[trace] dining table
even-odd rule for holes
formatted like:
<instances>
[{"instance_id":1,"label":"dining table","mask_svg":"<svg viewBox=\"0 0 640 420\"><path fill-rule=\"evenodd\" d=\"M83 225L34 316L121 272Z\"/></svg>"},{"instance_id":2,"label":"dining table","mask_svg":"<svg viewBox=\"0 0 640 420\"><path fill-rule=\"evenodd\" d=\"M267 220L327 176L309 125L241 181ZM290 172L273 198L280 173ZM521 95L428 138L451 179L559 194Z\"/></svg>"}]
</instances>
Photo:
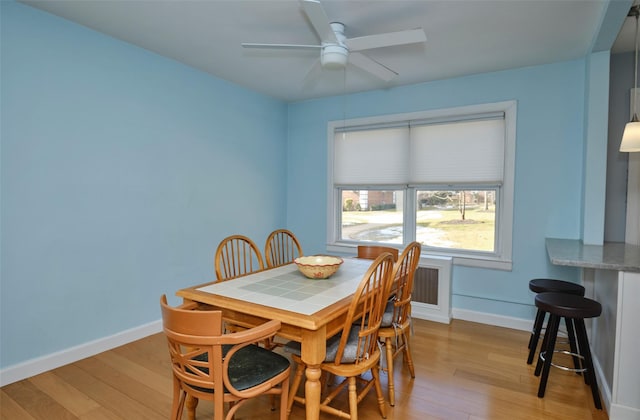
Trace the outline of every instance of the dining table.
<instances>
[{"instance_id":1,"label":"dining table","mask_svg":"<svg viewBox=\"0 0 640 420\"><path fill-rule=\"evenodd\" d=\"M306 365L305 399L306 419L313 420L319 419L320 411L321 386L320 381L321 372L320 367L326 356L326 343L327 339L341 332L349 306L359 284L373 261L354 258L345 258L337 272L327 279L309 279L302 274L294 263L263 270L226 281L215 281L178 290L175 294L186 302L194 302L209 309L221 310L223 319L235 325L251 328L270 320L279 320L282 324L277 336L287 340L292 340L301 343L301 359Z\"/></svg>"}]
</instances>

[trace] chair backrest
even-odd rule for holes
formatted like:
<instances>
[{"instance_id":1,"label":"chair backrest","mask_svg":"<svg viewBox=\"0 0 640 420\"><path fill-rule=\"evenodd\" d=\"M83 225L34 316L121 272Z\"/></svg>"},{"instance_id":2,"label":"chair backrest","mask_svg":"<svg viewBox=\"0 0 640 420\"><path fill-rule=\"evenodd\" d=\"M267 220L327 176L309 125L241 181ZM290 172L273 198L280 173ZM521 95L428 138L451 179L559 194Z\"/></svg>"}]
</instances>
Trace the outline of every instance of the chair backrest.
<instances>
[{"instance_id":1,"label":"chair backrest","mask_svg":"<svg viewBox=\"0 0 640 420\"><path fill-rule=\"evenodd\" d=\"M221 311L205 311L176 308L168 306L166 296L162 295L161 300L161 306L164 332L167 338L174 378L180 383L183 390L185 385L189 387L189 391L197 397L210 399L212 389L215 400L219 401L222 405L224 390L222 376L222 348L219 344L215 347L213 338L222 335L223 331L222 316Z\"/></svg>"},{"instance_id":2,"label":"chair backrest","mask_svg":"<svg viewBox=\"0 0 640 420\"><path fill-rule=\"evenodd\" d=\"M421 244L418 242L411 242L403 251L398 261L395 266L392 274L393 282L390 293L393 297L393 316L391 321L392 325L402 325L405 321L409 319L411 312L411 299L413 291L414 279L415 273L419 262L421 251Z\"/></svg>"},{"instance_id":3,"label":"chair backrest","mask_svg":"<svg viewBox=\"0 0 640 420\"><path fill-rule=\"evenodd\" d=\"M357 248L357 258L365 259L369 259L373 260L383 253L387 252L392 254L394 262L397 261L399 253L398 249L391 247L380 246L370 245L359 245Z\"/></svg>"},{"instance_id":4,"label":"chair backrest","mask_svg":"<svg viewBox=\"0 0 640 420\"><path fill-rule=\"evenodd\" d=\"M298 240L293 233L285 229L279 229L272 232L267 238L265 246L265 252L266 266L270 268L272 267L276 267L291 263L298 257L303 255L302 248Z\"/></svg>"},{"instance_id":5,"label":"chair backrest","mask_svg":"<svg viewBox=\"0 0 640 420\"><path fill-rule=\"evenodd\" d=\"M264 269L264 264L262 256L259 249L251 239L242 235L232 235L222 240L217 248L214 259L215 271L218 281L222 281L231 279Z\"/></svg>"},{"instance_id":6,"label":"chair backrest","mask_svg":"<svg viewBox=\"0 0 640 420\"><path fill-rule=\"evenodd\" d=\"M393 257L390 253L383 253L374 260L365 274L356 291L347 313L347 317L334 362L337 366L342 363L343 356L350 360L356 359L353 363L357 364L366 359L377 350L378 333L391 285L391 277L394 264ZM349 342L349 352L355 351L355 355L344 352ZM357 334L357 347L352 345Z\"/></svg>"}]
</instances>

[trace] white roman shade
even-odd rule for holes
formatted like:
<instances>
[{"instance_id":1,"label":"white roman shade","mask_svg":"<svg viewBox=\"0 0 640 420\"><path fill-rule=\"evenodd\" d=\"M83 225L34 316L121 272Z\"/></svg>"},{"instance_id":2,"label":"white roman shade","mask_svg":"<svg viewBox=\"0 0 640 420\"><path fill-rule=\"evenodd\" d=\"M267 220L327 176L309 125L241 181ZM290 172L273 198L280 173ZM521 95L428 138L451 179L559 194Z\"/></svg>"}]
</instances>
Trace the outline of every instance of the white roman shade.
<instances>
[{"instance_id":1,"label":"white roman shade","mask_svg":"<svg viewBox=\"0 0 640 420\"><path fill-rule=\"evenodd\" d=\"M408 177L408 169L407 164L409 157L409 131L407 126L400 127L382 128L337 132L334 141L334 183L339 184L362 185L381 184L379 185L405 184Z\"/></svg>"},{"instance_id":2,"label":"white roman shade","mask_svg":"<svg viewBox=\"0 0 640 420\"><path fill-rule=\"evenodd\" d=\"M468 183L499 184L503 181L505 131L503 118L485 120L411 126L409 184L433 184Z\"/></svg>"},{"instance_id":3,"label":"white roman shade","mask_svg":"<svg viewBox=\"0 0 640 420\"><path fill-rule=\"evenodd\" d=\"M505 126L504 112L489 114L473 115L447 120L408 121L400 126L384 127L353 127L337 131L334 140L334 185L414 185L437 184L482 184L501 185L504 176Z\"/></svg>"}]
</instances>

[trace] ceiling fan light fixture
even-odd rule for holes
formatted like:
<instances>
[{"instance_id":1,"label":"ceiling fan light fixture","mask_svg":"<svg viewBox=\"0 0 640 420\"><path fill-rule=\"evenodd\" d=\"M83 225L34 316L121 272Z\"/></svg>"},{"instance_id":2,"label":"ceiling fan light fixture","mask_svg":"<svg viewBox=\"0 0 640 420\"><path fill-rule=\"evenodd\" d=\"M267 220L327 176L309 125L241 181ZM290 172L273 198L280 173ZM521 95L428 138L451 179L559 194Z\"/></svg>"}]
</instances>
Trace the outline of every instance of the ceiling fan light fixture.
<instances>
[{"instance_id":1,"label":"ceiling fan light fixture","mask_svg":"<svg viewBox=\"0 0 640 420\"><path fill-rule=\"evenodd\" d=\"M321 64L323 68L330 69L342 69L346 66L348 59L349 52L347 48L340 45L335 44L333 45L327 45L323 47L321 57Z\"/></svg>"}]
</instances>

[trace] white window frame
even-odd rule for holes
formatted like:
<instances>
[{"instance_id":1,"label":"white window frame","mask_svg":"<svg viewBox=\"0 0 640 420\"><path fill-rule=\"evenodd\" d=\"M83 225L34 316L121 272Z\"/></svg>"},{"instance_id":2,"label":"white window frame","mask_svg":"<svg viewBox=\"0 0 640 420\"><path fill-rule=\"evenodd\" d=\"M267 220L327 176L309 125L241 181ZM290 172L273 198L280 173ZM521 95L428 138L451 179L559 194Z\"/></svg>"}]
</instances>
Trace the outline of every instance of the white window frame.
<instances>
[{"instance_id":1,"label":"white window frame","mask_svg":"<svg viewBox=\"0 0 640 420\"><path fill-rule=\"evenodd\" d=\"M492 112L504 112L505 130L504 161L504 176L502 184L498 191L496 214L496 248L494 253L481 253L455 249L447 250L426 248L423 253L431 255L452 257L455 265L505 270L512 270L512 243L514 199L515 162L517 106L517 100L500 102L418 112L349 119L328 122L327 137L328 150L327 173L327 251L348 254L355 254L357 244L352 241L344 241L339 238L341 214L337 205L341 202L339 189L334 186L333 177L333 164L335 131L344 127L386 124L395 124L403 121L429 119L448 119ZM416 190L415 186L403 186L405 194L404 240L406 244L415 234L414 217L406 217L409 211L415 212L416 206L414 194ZM389 190L397 187L388 185ZM381 187L372 185L371 189ZM365 189L366 185L358 188Z\"/></svg>"}]
</instances>

